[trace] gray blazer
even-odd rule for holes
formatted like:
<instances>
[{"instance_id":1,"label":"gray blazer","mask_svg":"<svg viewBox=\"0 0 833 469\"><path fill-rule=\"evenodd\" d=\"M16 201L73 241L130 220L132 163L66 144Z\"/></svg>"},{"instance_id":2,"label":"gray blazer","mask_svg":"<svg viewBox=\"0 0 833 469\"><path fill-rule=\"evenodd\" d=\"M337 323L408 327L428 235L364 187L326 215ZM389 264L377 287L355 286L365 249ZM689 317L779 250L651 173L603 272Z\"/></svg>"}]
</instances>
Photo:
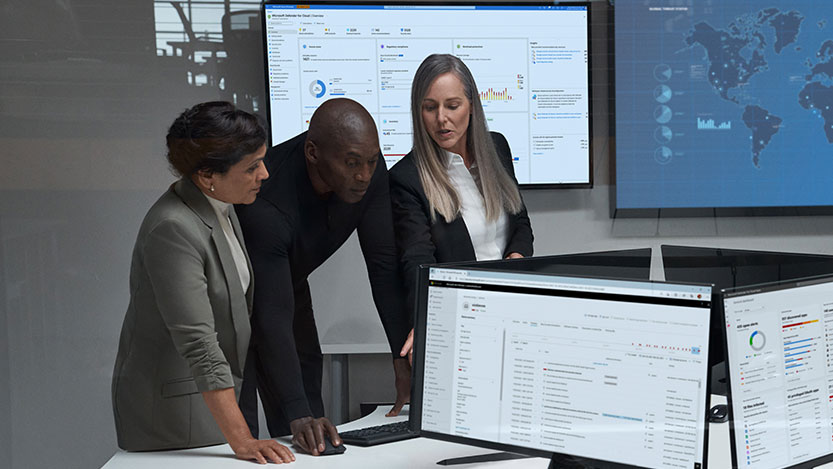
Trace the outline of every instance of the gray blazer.
<instances>
[{"instance_id":1,"label":"gray blazer","mask_svg":"<svg viewBox=\"0 0 833 469\"><path fill-rule=\"evenodd\" d=\"M243 292L230 248L212 206L191 180L185 178L176 182L150 209L141 226L133 251L130 278L130 301L123 324L112 383L112 397L119 448L132 451L155 450L194 447L224 443L225 440L199 392L233 387L238 396L250 337L250 323L253 283ZM245 247L236 215L232 209L230 216L233 228L245 252Z\"/></svg>"}]
</instances>

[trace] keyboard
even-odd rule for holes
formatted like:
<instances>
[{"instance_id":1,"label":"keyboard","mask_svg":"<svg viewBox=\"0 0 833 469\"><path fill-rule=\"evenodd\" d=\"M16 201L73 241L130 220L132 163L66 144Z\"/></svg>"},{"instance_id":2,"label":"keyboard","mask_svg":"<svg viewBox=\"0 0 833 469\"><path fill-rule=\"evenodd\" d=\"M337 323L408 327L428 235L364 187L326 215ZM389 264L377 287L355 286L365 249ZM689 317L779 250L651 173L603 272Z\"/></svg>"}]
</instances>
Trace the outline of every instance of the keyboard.
<instances>
[{"instance_id":1,"label":"keyboard","mask_svg":"<svg viewBox=\"0 0 833 469\"><path fill-rule=\"evenodd\" d=\"M408 420L399 422L354 430L340 433L340 436L344 443L352 445L363 446L369 446L414 438L418 436L416 433L410 430Z\"/></svg>"}]
</instances>

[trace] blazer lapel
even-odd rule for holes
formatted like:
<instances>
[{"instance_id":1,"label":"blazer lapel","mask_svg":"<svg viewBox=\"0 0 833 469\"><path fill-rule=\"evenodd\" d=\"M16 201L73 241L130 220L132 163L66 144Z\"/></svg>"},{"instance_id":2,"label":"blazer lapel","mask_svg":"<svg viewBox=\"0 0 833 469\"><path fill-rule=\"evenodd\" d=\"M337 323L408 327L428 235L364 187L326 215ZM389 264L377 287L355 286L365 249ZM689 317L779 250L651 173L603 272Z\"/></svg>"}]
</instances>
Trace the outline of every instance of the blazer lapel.
<instances>
[{"instance_id":1,"label":"blazer lapel","mask_svg":"<svg viewBox=\"0 0 833 469\"><path fill-rule=\"evenodd\" d=\"M230 302L232 321L235 328L237 359L240 372L244 370L250 335L249 311L251 302L249 298L252 289L250 281L249 292L243 292L232 254L224 233L213 209L203 193L189 179L182 179L176 183L175 189L185 202L202 220L205 224L211 228L211 239L217 251L224 275ZM233 223L237 222L236 215L232 209L230 213ZM238 232L239 222L234 230ZM248 255L246 255L248 266L249 262ZM245 254L245 246L241 243ZM251 265L249 269L251 274Z\"/></svg>"},{"instance_id":2,"label":"blazer lapel","mask_svg":"<svg viewBox=\"0 0 833 469\"><path fill-rule=\"evenodd\" d=\"M239 223L239 220L234 209L230 209L230 217L231 223L234 233L238 240L244 253L248 269L250 273L250 279L249 286L246 292L246 299L249 317L251 316L253 304L254 279L254 275L252 267L245 244L244 238L242 234L242 230Z\"/></svg>"}]
</instances>

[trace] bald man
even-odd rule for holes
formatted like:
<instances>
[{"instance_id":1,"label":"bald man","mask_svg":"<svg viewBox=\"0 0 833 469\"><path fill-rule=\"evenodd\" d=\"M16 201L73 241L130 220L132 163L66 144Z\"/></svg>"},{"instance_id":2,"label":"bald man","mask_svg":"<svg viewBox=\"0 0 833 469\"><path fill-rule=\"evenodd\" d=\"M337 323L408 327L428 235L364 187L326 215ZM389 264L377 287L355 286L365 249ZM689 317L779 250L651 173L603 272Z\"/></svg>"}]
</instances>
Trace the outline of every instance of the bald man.
<instances>
[{"instance_id":1,"label":"bald man","mask_svg":"<svg viewBox=\"0 0 833 469\"><path fill-rule=\"evenodd\" d=\"M254 384L260 393L270 433L274 437L292 434L294 444L315 456L324 450L324 434L336 445L341 444L337 432L324 415L321 387L323 361L314 320L308 276L325 261L357 230L370 281L373 298L393 353L398 401L391 413L396 414L409 397L410 367L399 353L410 328L396 252L388 187L388 175L380 150L377 131L371 116L360 104L348 99L333 99L322 104L312 116L309 131L271 148L264 160L271 177L263 183L255 204L236 207L256 282L252 320L252 340L240 404L254 435L257 430L257 409Z\"/></svg>"}]
</instances>

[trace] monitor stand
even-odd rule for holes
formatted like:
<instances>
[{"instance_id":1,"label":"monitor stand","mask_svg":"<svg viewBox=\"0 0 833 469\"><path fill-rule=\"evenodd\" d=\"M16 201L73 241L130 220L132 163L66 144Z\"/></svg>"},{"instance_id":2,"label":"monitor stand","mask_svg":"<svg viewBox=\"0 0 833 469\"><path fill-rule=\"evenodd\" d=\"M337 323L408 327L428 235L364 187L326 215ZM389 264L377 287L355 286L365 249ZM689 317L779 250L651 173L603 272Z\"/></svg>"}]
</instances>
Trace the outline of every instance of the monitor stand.
<instances>
[{"instance_id":1,"label":"monitor stand","mask_svg":"<svg viewBox=\"0 0 833 469\"><path fill-rule=\"evenodd\" d=\"M724 360L712 366L711 371L711 388L710 390L711 394L715 394L725 396L727 395L726 365Z\"/></svg>"},{"instance_id":2,"label":"monitor stand","mask_svg":"<svg viewBox=\"0 0 833 469\"><path fill-rule=\"evenodd\" d=\"M446 466L455 465L481 463L519 459L532 458L531 456L507 452L499 452L486 454L446 459L437 462L438 465ZM548 469L587 469L597 467L584 458L574 456L560 455L552 455Z\"/></svg>"},{"instance_id":3,"label":"monitor stand","mask_svg":"<svg viewBox=\"0 0 833 469\"><path fill-rule=\"evenodd\" d=\"M553 454L547 469L593 469L607 466L599 466L597 461L588 460L588 459L576 456L571 456L560 454Z\"/></svg>"},{"instance_id":4,"label":"monitor stand","mask_svg":"<svg viewBox=\"0 0 833 469\"><path fill-rule=\"evenodd\" d=\"M530 456L507 452L500 452L496 453L491 453L479 455L462 457L445 459L437 462L438 465L446 466L451 465L468 464L508 460L530 458Z\"/></svg>"}]
</instances>

